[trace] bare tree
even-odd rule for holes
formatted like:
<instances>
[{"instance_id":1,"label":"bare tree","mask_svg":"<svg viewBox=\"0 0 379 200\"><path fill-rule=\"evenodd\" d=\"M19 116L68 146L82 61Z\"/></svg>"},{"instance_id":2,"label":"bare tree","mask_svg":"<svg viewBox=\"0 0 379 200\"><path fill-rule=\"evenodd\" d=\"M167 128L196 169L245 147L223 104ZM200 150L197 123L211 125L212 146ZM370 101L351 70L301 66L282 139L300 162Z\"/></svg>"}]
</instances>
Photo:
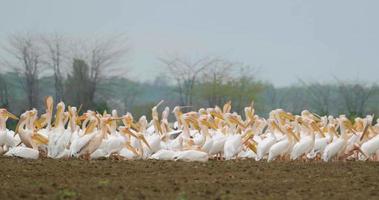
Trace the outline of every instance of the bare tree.
<instances>
[{"instance_id":1,"label":"bare tree","mask_svg":"<svg viewBox=\"0 0 379 200\"><path fill-rule=\"evenodd\" d=\"M28 103L29 108L37 107L39 102L39 77L42 71L41 47L39 47L38 38L34 35L27 33L25 34L14 34L9 36L7 45L3 47L4 51L9 54L3 59L4 63L7 67L12 69L16 71L19 75L24 90L27 95Z\"/></svg>"},{"instance_id":2,"label":"bare tree","mask_svg":"<svg viewBox=\"0 0 379 200\"><path fill-rule=\"evenodd\" d=\"M300 80L306 88L306 92L308 93L310 98L310 102L312 105L313 109L315 109L315 112L319 113L321 115L326 115L330 114L330 109L332 98L332 92L333 86L331 85L323 84L316 82L309 84L301 80Z\"/></svg>"},{"instance_id":3,"label":"bare tree","mask_svg":"<svg viewBox=\"0 0 379 200\"><path fill-rule=\"evenodd\" d=\"M242 112L245 106L250 104L251 102L252 101L257 99L257 97L261 92L264 88L264 86L261 82L256 80L254 74L254 70L252 67L248 66L243 66L239 68L238 73L236 73L236 76L232 78L233 79L226 84L229 85L229 91L230 91L228 95L231 101L232 99L233 103L233 110L238 112Z\"/></svg>"},{"instance_id":4,"label":"bare tree","mask_svg":"<svg viewBox=\"0 0 379 200\"><path fill-rule=\"evenodd\" d=\"M126 71L127 67L125 66L119 65L121 60L125 57L128 50L126 39L125 35L121 34L122 35L113 35L105 37L96 37L92 40L83 40L75 41L76 45L72 45L79 49L74 50L74 58L80 59L88 63L89 67L89 78L90 82L88 94L91 101L94 101L98 86L101 81L114 75L119 76L123 76Z\"/></svg>"},{"instance_id":5,"label":"bare tree","mask_svg":"<svg viewBox=\"0 0 379 200\"><path fill-rule=\"evenodd\" d=\"M42 36L42 40L46 48L45 59L46 62L53 71L54 77L55 94L55 98L57 102L63 100L64 95L64 86L63 82L64 80L63 73L64 69L63 68L64 60L66 59L65 54L65 40L63 36L56 34L52 34L54 35L50 35Z\"/></svg>"},{"instance_id":6,"label":"bare tree","mask_svg":"<svg viewBox=\"0 0 379 200\"><path fill-rule=\"evenodd\" d=\"M209 106L221 105L229 100L227 95L226 84L232 80L233 74L233 70L239 67L239 63L232 62L225 60L218 59L214 62L206 69L204 71L199 78L199 83L201 87L199 88L201 97L206 100Z\"/></svg>"},{"instance_id":7,"label":"bare tree","mask_svg":"<svg viewBox=\"0 0 379 200\"><path fill-rule=\"evenodd\" d=\"M353 117L362 116L365 114L367 104L372 97L378 92L378 88L375 84L369 85L362 84L356 83L347 83L339 81L339 91L346 110L347 111L349 116Z\"/></svg>"},{"instance_id":8,"label":"bare tree","mask_svg":"<svg viewBox=\"0 0 379 200\"><path fill-rule=\"evenodd\" d=\"M190 59L186 58L175 57L171 58L159 58L160 61L165 65L172 76L176 82L177 86L177 91L179 95L181 105L193 105L194 90L196 81L200 74L206 69L214 64L218 60L213 58L205 57L195 60Z\"/></svg>"}]
</instances>

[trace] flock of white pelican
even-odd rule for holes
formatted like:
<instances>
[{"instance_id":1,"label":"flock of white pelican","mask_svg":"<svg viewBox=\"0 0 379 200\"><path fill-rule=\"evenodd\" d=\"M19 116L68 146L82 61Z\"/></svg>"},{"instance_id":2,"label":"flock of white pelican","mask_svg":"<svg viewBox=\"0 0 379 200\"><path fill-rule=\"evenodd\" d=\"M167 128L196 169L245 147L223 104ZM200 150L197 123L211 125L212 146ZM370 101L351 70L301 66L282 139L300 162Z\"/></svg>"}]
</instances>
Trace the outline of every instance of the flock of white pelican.
<instances>
[{"instance_id":1,"label":"flock of white pelican","mask_svg":"<svg viewBox=\"0 0 379 200\"><path fill-rule=\"evenodd\" d=\"M176 119L174 123L169 123L170 107L165 107L160 117L157 108L164 102L162 101L152 108L152 119L149 123L144 115L136 121L130 112L120 117L115 109L110 114L106 112L102 114L89 110L79 117L79 109L70 106L66 107L63 102L58 103L54 112L54 105L52 97L46 97L45 102L46 112L39 116L37 110L33 109L25 112L19 118L4 109L0 109L0 155L30 159L35 159L47 157L54 159L102 159L107 158L125 160L145 159L199 161L203 162L212 159L222 160L239 159L250 159L271 161L278 160L301 160L305 161L314 160L322 161L347 160L379 160L379 120L373 125L373 115L368 115L364 118L357 118L352 121L342 114L338 117L328 116L320 116L305 109L300 115L292 114L281 109L270 111L268 119L260 117L256 114L252 104L244 108L244 116L231 111L231 102L226 103L223 107L202 108L198 111L182 112L182 107L176 106L172 112ZM10 118L19 121L14 131L7 129L6 122Z\"/></svg>"}]
</instances>

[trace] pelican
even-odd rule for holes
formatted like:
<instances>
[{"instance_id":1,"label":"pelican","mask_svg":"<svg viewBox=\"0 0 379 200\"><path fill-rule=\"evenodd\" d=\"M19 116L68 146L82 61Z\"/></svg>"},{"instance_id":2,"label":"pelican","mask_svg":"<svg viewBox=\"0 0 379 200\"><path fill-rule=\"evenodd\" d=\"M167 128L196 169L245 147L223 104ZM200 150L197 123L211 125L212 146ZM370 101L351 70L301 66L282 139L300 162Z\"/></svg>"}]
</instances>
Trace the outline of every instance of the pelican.
<instances>
[{"instance_id":1,"label":"pelican","mask_svg":"<svg viewBox=\"0 0 379 200\"><path fill-rule=\"evenodd\" d=\"M5 152L11 147L13 147L17 145L18 144L16 139L14 136L14 132L6 128L6 123L9 117L10 118L16 120L18 120L18 117L9 112L5 109L0 109L0 146L1 152Z\"/></svg>"},{"instance_id":2,"label":"pelican","mask_svg":"<svg viewBox=\"0 0 379 200\"><path fill-rule=\"evenodd\" d=\"M186 151L181 151L176 153L176 155L172 158L176 161L180 160L182 161L191 162L193 161L204 162L208 161L209 158L207 153L201 151L193 150L184 150Z\"/></svg>"},{"instance_id":3,"label":"pelican","mask_svg":"<svg viewBox=\"0 0 379 200\"><path fill-rule=\"evenodd\" d=\"M70 135L69 132L65 131L65 126L66 122L65 122L68 118L68 116L64 114L65 108L65 103L61 102L57 104L57 110L55 119L54 126L49 133L48 138L49 136L48 149L48 157L55 158L57 158L59 154L60 154L65 151L66 147L67 146L70 139Z\"/></svg>"},{"instance_id":4,"label":"pelican","mask_svg":"<svg viewBox=\"0 0 379 200\"><path fill-rule=\"evenodd\" d=\"M269 119L268 122L268 130L269 132L265 135L267 135L265 139L258 143L257 150L257 154L256 161L263 159L263 158L269 151L271 147L271 146L275 144L277 139L274 133L275 129L274 127L278 127L280 125L277 125L275 121L271 119Z\"/></svg>"},{"instance_id":5,"label":"pelican","mask_svg":"<svg viewBox=\"0 0 379 200\"><path fill-rule=\"evenodd\" d=\"M286 137L281 139L280 141L272 145L269 151L269 156L268 154L267 162L270 162L276 159L278 156L282 158L289 153L292 149L292 147L295 142L295 138L292 127L291 127L287 125L284 130L286 130L285 133L286 133Z\"/></svg>"},{"instance_id":6,"label":"pelican","mask_svg":"<svg viewBox=\"0 0 379 200\"><path fill-rule=\"evenodd\" d=\"M312 121L310 122L305 122L303 126L302 127L304 132L303 133L308 135L301 137L301 138L293 147L290 157L291 160L295 160L304 155L306 155L313 149L315 141L315 134L313 130L309 127L311 123L315 123ZM308 124L305 123L310 123Z\"/></svg>"},{"instance_id":7,"label":"pelican","mask_svg":"<svg viewBox=\"0 0 379 200\"><path fill-rule=\"evenodd\" d=\"M333 134L334 132L335 136L335 139L331 143L327 145L324 151L322 158L325 162L329 161L334 158L337 157L338 157L339 154L344 151L347 143L348 138L346 125L347 119L343 117L344 118L339 118L338 120L340 128L341 134L340 136L337 135L334 127L331 128Z\"/></svg>"},{"instance_id":8,"label":"pelican","mask_svg":"<svg viewBox=\"0 0 379 200\"><path fill-rule=\"evenodd\" d=\"M176 155L176 151L164 149L162 149L158 151L149 157L151 158L149 159L160 160L174 160L174 158Z\"/></svg>"}]
</instances>

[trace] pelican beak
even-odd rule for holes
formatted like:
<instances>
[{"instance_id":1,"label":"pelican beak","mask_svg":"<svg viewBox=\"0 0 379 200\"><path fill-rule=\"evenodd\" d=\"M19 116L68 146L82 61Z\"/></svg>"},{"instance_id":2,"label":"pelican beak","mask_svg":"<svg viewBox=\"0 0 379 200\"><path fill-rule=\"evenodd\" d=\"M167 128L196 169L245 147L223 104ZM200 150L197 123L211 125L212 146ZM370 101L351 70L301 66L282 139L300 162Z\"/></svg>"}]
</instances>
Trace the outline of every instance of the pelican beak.
<instances>
[{"instance_id":1,"label":"pelican beak","mask_svg":"<svg viewBox=\"0 0 379 200\"><path fill-rule=\"evenodd\" d=\"M249 106L247 110L246 108L246 114L247 118L253 122L254 120L254 109L250 107Z\"/></svg>"},{"instance_id":2,"label":"pelican beak","mask_svg":"<svg viewBox=\"0 0 379 200\"><path fill-rule=\"evenodd\" d=\"M214 128L212 129L217 130L218 127L217 126L214 121L207 121L207 122L210 126L208 127Z\"/></svg>"},{"instance_id":3,"label":"pelican beak","mask_svg":"<svg viewBox=\"0 0 379 200\"><path fill-rule=\"evenodd\" d=\"M274 121L272 121L271 124L273 128L277 129L283 133L284 135L284 133L277 123Z\"/></svg>"},{"instance_id":4,"label":"pelican beak","mask_svg":"<svg viewBox=\"0 0 379 200\"><path fill-rule=\"evenodd\" d=\"M231 110L231 103L233 102L229 101L223 106L223 113L229 113Z\"/></svg>"},{"instance_id":5,"label":"pelican beak","mask_svg":"<svg viewBox=\"0 0 379 200\"><path fill-rule=\"evenodd\" d=\"M80 116L77 118L79 121L83 121L88 118L88 116L84 114L85 115Z\"/></svg>"},{"instance_id":6,"label":"pelican beak","mask_svg":"<svg viewBox=\"0 0 379 200\"><path fill-rule=\"evenodd\" d=\"M295 116L292 115L292 114L284 112L280 112L279 115L281 118L288 119L288 120L293 121L295 120Z\"/></svg>"},{"instance_id":7,"label":"pelican beak","mask_svg":"<svg viewBox=\"0 0 379 200\"><path fill-rule=\"evenodd\" d=\"M139 155L137 151L136 151L134 147L133 147L127 142L126 141L125 146L126 148L132 152L137 156Z\"/></svg>"},{"instance_id":8,"label":"pelican beak","mask_svg":"<svg viewBox=\"0 0 379 200\"><path fill-rule=\"evenodd\" d=\"M35 121L34 123L37 128L37 129L41 129L42 128L44 123L45 123L46 119L45 117L41 117L41 118Z\"/></svg>"},{"instance_id":9,"label":"pelican beak","mask_svg":"<svg viewBox=\"0 0 379 200\"><path fill-rule=\"evenodd\" d=\"M210 113L213 117L218 118L223 120L225 118L222 116L223 115L215 111L210 111Z\"/></svg>"},{"instance_id":10,"label":"pelican beak","mask_svg":"<svg viewBox=\"0 0 379 200\"><path fill-rule=\"evenodd\" d=\"M131 127L137 131L141 131L139 130L141 129L139 124L137 123L133 123L132 121L131 126Z\"/></svg>"},{"instance_id":11,"label":"pelican beak","mask_svg":"<svg viewBox=\"0 0 379 200\"><path fill-rule=\"evenodd\" d=\"M250 131L247 131L245 139L243 142L243 144L244 144L249 141L249 140L254 134L253 130L248 130Z\"/></svg>"},{"instance_id":12,"label":"pelican beak","mask_svg":"<svg viewBox=\"0 0 379 200\"><path fill-rule=\"evenodd\" d=\"M58 106L56 114L56 118L54 124L55 128L56 127L58 126L61 119L61 115L63 111L63 108L60 106Z\"/></svg>"},{"instance_id":13,"label":"pelican beak","mask_svg":"<svg viewBox=\"0 0 379 200\"><path fill-rule=\"evenodd\" d=\"M246 141L244 144L251 150L255 153L257 153L257 148L256 144L249 141Z\"/></svg>"},{"instance_id":14,"label":"pelican beak","mask_svg":"<svg viewBox=\"0 0 379 200\"><path fill-rule=\"evenodd\" d=\"M360 141L362 141L367 134L368 132L368 128L369 130L370 125L367 123L365 127L364 128L364 129L360 138Z\"/></svg>"},{"instance_id":15,"label":"pelican beak","mask_svg":"<svg viewBox=\"0 0 379 200\"><path fill-rule=\"evenodd\" d=\"M112 117L111 120L122 120L124 118L120 117Z\"/></svg>"},{"instance_id":16,"label":"pelican beak","mask_svg":"<svg viewBox=\"0 0 379 200\"><path fill-rule=\"evenodd\" d=\"M127 128L122 128L120 131L125 134L130 135L136 138L138 138L134 133Z\"/></svg>"},{"instance_id":17,"label":"pelican beak","mask_svg":"<svg viewBox=\"0 0 379 200\"><path fill-rule=\"evenodd\" d=\"M155 119L153 121L155 130L159 132L157 133L161 133L159 134L163 133L159 120Z\"/></svg>"},{"instance_id":18,"label":"pelican beak","mask_svg":"<svg viewBox=\"0 0 379 200\"><path fill-rule=\"evenodd\" d=\"M208 129L213 128L211 124L207 121L203 119L203 120L200 121L202 125L206 126Z\"/></svg>"},{"instance_id":19,"label":"pelican beak","mask_svg":"<svg viewBox=\"0 0 379 200\"><path fill-rule=\"evenodd\" d=\"M137 138L143 141L142 142L146 144L146 145L151 151L151 148L149 144L143 135L142 134Z\"/></svg>"},{"instance_id":20,"label":"pelican beak","mask_svg":"<svg viewBox=\"0 0 379 200\"><path fill-rule=\"evenodd\" d=\"M95 130L96 125L95 121L93 121L86 127L85 132L84 134L88 134L92 132L93 132L94 128Z\"/></svg>"},{"instance_id":21,"label":"pelican beak","mask_svg":"<svg viewBox=\"0 0 379 200\"><path fill-rule=\"evenodd\" d=\"M314 116L314 120L318 122L322 121L321 120L321 116L320 116L317 114L313 112L310 113Z\"/></svg>"},{"instance_id":22,"label":"pelican beak","mask_svg":"<svg viewBox=\"0 0 379 200\"><path fill-rule=\"evenodd\" d=\"M165 100L161 100L156 106L157 107L159 107L164 101Z\"/></svg>"},{"instance_id":23,"label":"pelican beak","mask_svg":"<svg viewBox=\"0 0 379 200\"><path fill-rule=\"evenodd\" d=\"M5 115L9 118L16 120L19 120L19 118L13 114L7 111L6 111Z\"/></svg>"},{"instance_id":24,"label":"pelican beak","mask_svg":"<svg viewBox=\"0 0 379 200\"><path fill-rule=\"evenodd\" d=\"M335 128L331 129L332 134L337 137L339 137L335 129L333 129Z\"/></svg>"},{"instance_id":25,"label":"pelican beak","mask_svg":"<svg viewBox=\"0 0 379 200\"><path fill-rule=\"evenodd\" d=\"M300 140L298 136L292 131L288 131L294 138L296 141L297 142L301 141Z\"/></svg>"},{"instance_id":26,"label":"pelican beak","mask_svg":"<svg viewBox=\"0 0 379 200\"><path fill-rule=\"evenodd\" d=\"M323 132L317 125L315 122L313 122L310 124L311 126L314 130L315 131L319 132L320 133L322 137L326 137L325 136Z\"/></svg>"},{"instance_id":27,"label":"pelican beak","mask_svg":"<svg viewBox=\"0 0 379 200\"><path fill-rule=\"evenodd\" d=\"M33 141L39 144L46 144L44 145L48 144L48 138L45 136L37 132L36 133L35 131L31 137Z\"/></svg>"},{"instance_id":28,"label":"pelican beak","mask_svg":"<svg viewBox=\"0 0 379 200\"><path fill-rule=\"evenodd\" d=\"M190 122L193 127L198 130L200 130L200 127L198 123L197 118L193 116L189 116L188 118L188 122L186 123Z\"/></svg>"},{"instance_id":29,"label":"pelican beak","mask_svg":"<svg viewBox=\"0 0 379 200\"><path fill-rule=\"evenodd\" d=\"M243 128L245 128L245 125L241 122L240 121L236 116L230 116L229 121L230 119L230 122L236 125L238 125Z\"/></svg>"}]
</instances>

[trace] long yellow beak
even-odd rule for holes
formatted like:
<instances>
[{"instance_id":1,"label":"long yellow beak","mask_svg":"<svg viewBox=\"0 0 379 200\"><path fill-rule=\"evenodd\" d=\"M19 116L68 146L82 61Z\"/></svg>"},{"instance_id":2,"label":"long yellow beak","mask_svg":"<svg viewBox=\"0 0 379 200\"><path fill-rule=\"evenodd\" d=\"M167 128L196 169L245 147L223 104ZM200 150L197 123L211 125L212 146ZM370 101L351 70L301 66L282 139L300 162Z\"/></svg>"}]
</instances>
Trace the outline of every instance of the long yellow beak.
<instances>
[{"instance_id":1,"label":"long yellow beak","mask_svg":"<svg viewBox=\"0 0 379 200\"><path fill-rule=\"evenodd\" d=\"M95 122L91 122L86 128L85 130L85 134L89 134L89 133L93 132L94 128L95 130L96 124Z\"/></svg>"},{"instance_id":2,"label":"long yellow beak","mask_svg":"<svg viewBox=\"0 0 379 200\"><path fill-rule=\"evenodd\" d=\"M246 134L245 139L243 142L244 143L248 142L249 140L254 134L253 130L249 130Z\"/></svg>"},{"instance_id":3,"label":"long yellow beak","mask_svg":"<svg viewBox=\"0 0 379 200\"><path fill-rule=\"evenodd\" d=\"M48 138L45 136L37 132L34 132L31 138L32 138L33 141L39 144L48 144Z\"/></svg>"},{"instance_id":4,"label":"long yellow beak","mask_svg":"<svg viewBox=\"0 0 379 200\"><path fill-rule=\"evenodd\" d=\"M293 121L295 120L295 116L292 115L292 114L284 112L280 112L279 115L281 118L288 119L288 120Z\"/></svg>"},{"instance_id":5,"label":"long yellow beak","mask_svg":"<svg viewBox=\"0 0 379 200\"><path fill-rule=\"evenodd\" d=\"M299 137L292 131L289 131L289 132L294 138L298 143L300 141Z\"/></svg>"},{"instance_id":6,"label":"long yellow beak","mask_svg":"<svg viewBox=\"0 0 379 200\"><path fill-rule=\"evenodd\" d=\"M362 141L367 134L368 132L368 128L369 130L370 125L367 123L364 128L364 129L360 138L360 141Z\"/></svg>"},{"instance_id":7,"label":"long yellow beak","mask_svg":"<svg viewBox=\"0 0 379 200\"><path fill-rule=\"evenodd\" d=\"M139 155L137 151L136 151L134 147L133 147L127 142L126 141L125 146L126 148L134 153L134 154L138 156Z\"/></svg>"},{"instance_id":8,"label":"long yellow beak","mask_svg":"<svg viewBox=\"0 0 379 200\"><path fill-rule=\"evenodd\" d=\"M210 112L210 113L213 117L218 118L223 120L224 118L220 113L213 111Z\"/></svg>"},{"instance_id":9,"label":"long yellow beak","mask_svg":"<svg viewBox=\"0 0 379 200\"><path fill-rule=\"evenodd\" d=\"M146 144L146 145L151 151L151 148L149 144L143 135L142 134L137 138L143 141L142 142Z\"/></svg>"},{"instance_id":10,"label":"long yellow beak","mask_svg":"<svg viewBox=\"0 0 379 200\"><path fill-rule=\"evenodd\" d=\"M59 106L56 113L56 118L55 119L54 126L57 127L58 126L61 119L61 115L63 111L63 108L60 106Z\"/></svg>"},{"instance_id":11,"label":"long yellow beak","mask_svg":"<svg viewBox=\"0 0 379 200\"><path fill-rule=\"evenodd\" d=\"M255 153L257 153L257 147L255 143L248 141L247 141L244 143L245 145L246 146Z\"/></svg>"},{"instance_id":12,"label":"long yellow beak","mask_svg":"<svg viewBox=\"0 0 379 200\"><path fill-rule=\"evenodd\" d=\"M37 128L37 129L41 129L42 128L44 123L46 122L46 118L45 117L41 117L41 118L35 121L34 123Z\"/></svg>"},{"instance_id":13,"label":"long yellow beak","mask_svg":"<svg viewBox=\"0 0 379 200\"><path fill-rule=\"evenodd\" d=\"M229 120L231 120L229 121L236 125L238 125L243 128L246 128L244 124L236 117L234 116L230 116Z\"/></svg>"},{"instance_id":14,"label":"long yellow beak","mask_svg":"<svg viewBox=\"0 0 379 200\"><path fill-rule=\"evenodd\" d=\"M7 117L15 120L19 120L19 118L13 114L7 111L6 110L6 115Z\"/></svg>"},{"instance_id":15,"label":"long yellow beak","mask_svg":"<svg viewBox=\"0 0 379 200\"><path fill-rule=\"evenodd\" d=\"M127 128L124 128L120 130L122 133L133 136L133 137L138 138L134 133Z\"/></svg>"},{"instance_id":16,"label":"long yellow beak","mask_svg":"<svg viewBox=\"0 0 379 200\"><path fill-rule=\"evenodd\" d=\"M160 120L154 119L153 122L154 127L156 131L158 131L159 134L163 133L160 122L158 121Z\"/></svg>"}]
</instances>

